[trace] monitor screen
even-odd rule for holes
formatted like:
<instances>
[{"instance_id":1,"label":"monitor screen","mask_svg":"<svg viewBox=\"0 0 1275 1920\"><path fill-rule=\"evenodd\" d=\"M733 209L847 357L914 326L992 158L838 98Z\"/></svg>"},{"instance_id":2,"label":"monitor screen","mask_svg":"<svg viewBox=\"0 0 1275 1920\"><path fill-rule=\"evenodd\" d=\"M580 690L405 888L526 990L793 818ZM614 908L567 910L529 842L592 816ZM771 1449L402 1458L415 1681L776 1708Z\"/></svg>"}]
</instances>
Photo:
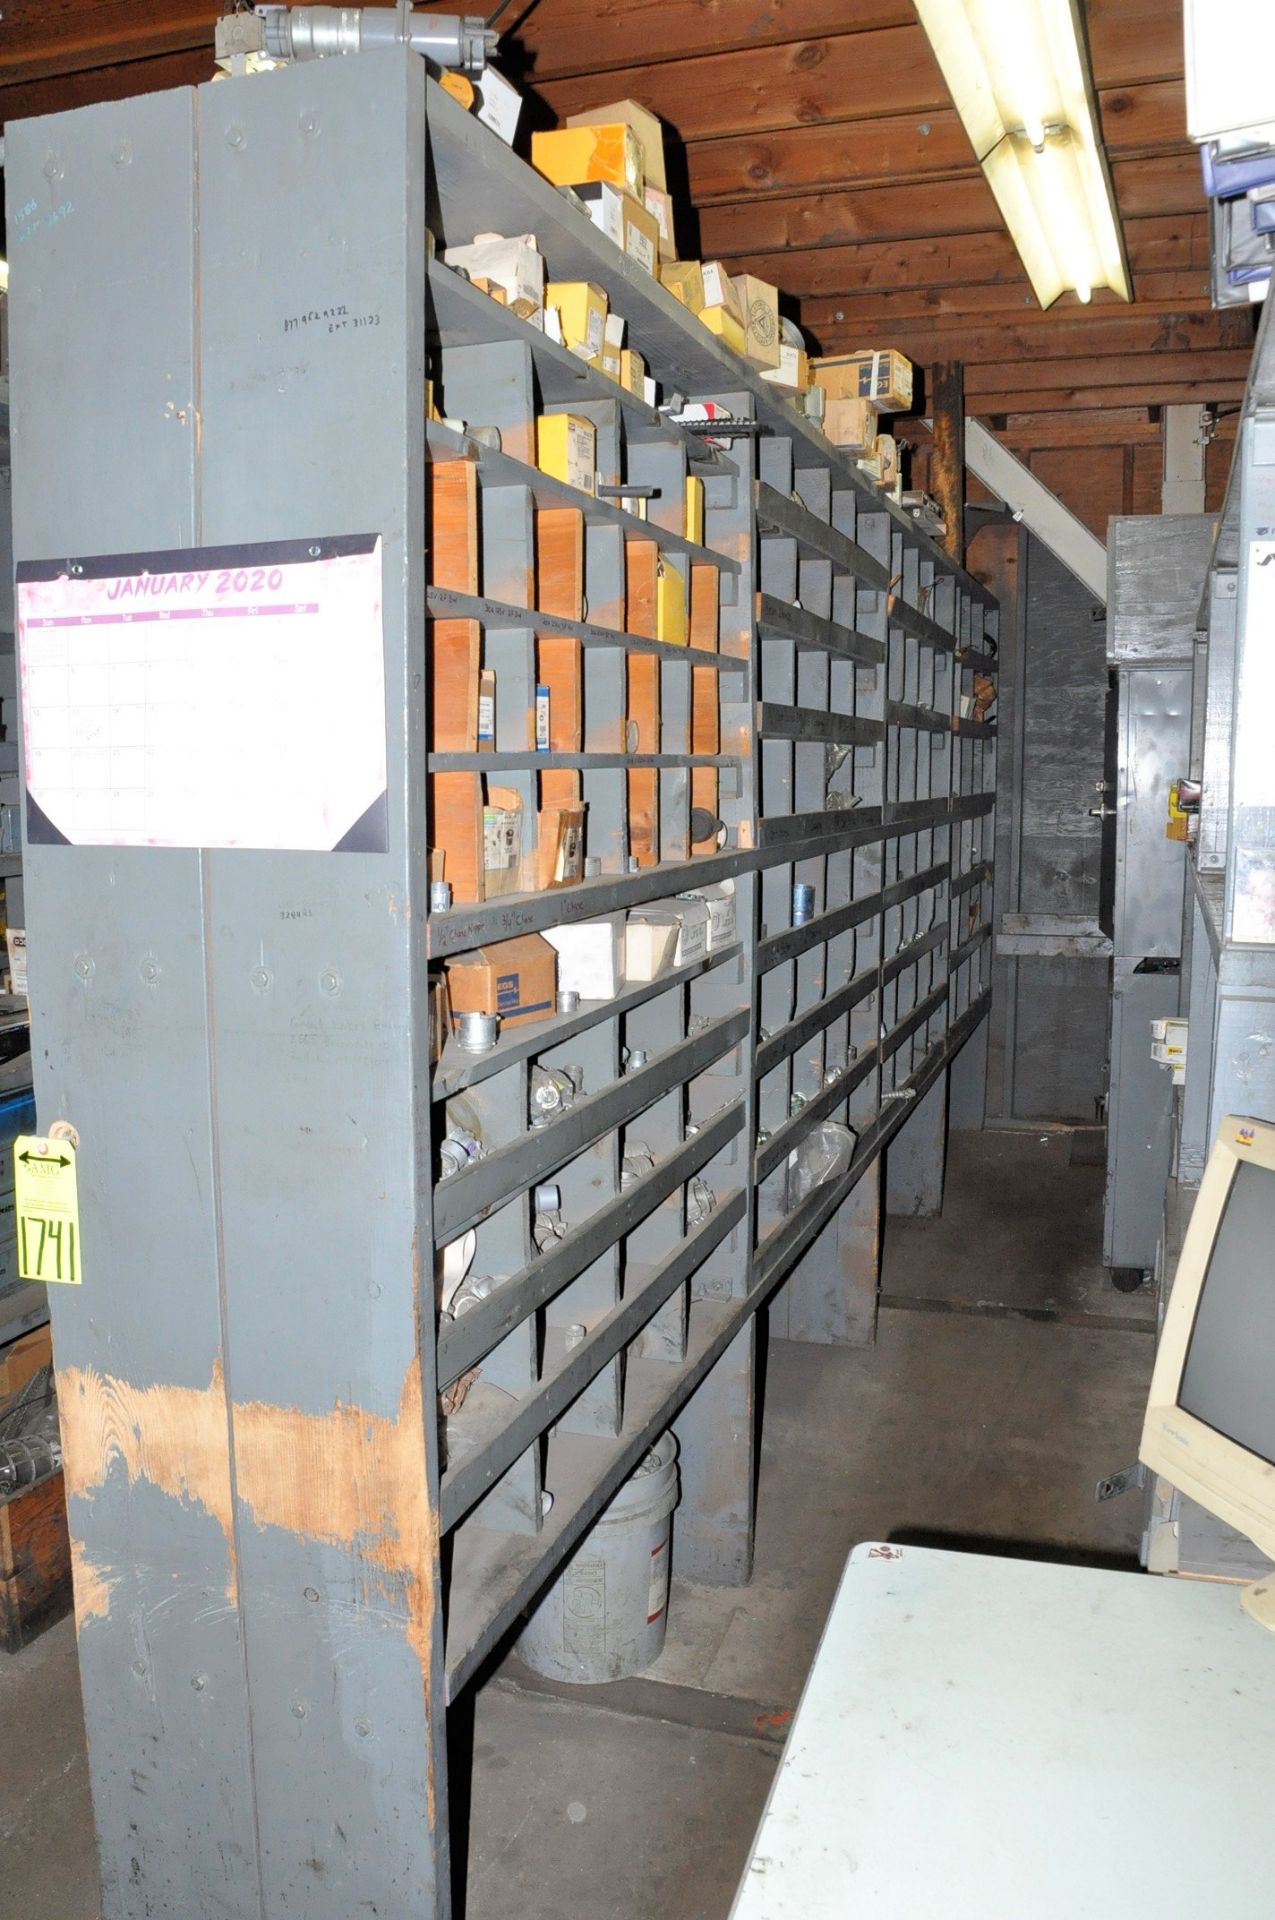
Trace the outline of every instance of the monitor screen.
<instances>
[{"instance_id":1,"label":"monitor screen","mask_svg":"<svg viewBox=\"0 0 1275 1920\"><path fill-rule=\"evenodd\" d=\"M1262 1459L1275 1465L1275 1172L1241 1159L1220 1221L1199 1300L1177 1402L1185 1412Z\"/></svg>"}]
</instances>

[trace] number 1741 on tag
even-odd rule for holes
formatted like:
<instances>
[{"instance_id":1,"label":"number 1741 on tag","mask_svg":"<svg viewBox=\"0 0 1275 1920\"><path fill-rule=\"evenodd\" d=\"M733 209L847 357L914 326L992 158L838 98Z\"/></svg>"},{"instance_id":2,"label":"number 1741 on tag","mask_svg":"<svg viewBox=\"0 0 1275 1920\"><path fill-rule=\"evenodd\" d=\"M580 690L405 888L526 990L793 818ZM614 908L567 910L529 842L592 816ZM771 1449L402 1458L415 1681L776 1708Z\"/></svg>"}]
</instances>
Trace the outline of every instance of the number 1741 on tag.
<instances>
[{"instance_id":1,"label":"number 1741 on tag","mask_svg":"<svg viewBox=\"0 0 1275 1920\"><path fill-rule=\"evenodd\" d=\"M80 1241L75 1149L69 1141L38 1136L19 1136L14 1143L14 1174L19 1276L25 1280L43 1283L81 1284Z\"/></svg>"}]
</instances>

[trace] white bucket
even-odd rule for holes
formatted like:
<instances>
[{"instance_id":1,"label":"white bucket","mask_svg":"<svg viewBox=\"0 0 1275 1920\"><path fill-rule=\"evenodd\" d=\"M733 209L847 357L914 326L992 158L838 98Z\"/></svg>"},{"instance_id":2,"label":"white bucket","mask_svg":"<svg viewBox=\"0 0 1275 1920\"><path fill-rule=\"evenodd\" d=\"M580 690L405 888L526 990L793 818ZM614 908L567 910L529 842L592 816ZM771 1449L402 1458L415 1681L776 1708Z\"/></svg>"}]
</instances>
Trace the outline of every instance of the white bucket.
<instances>
[{"instance_id":1,"label":"white bucket","mask_svg":"<svg viewBox=\"0 0 1275 1920\"><path fill-rule=\"evenodd\" d=\"M517 1653L530 1668L550 1678L583 1684L596 1684L625 1677L648 1667L660 1654L666 1636L671 1517L678 1500L677 1443L671 1432L660 1438L600 1516L528 1620L517 1642Z\"/></svg>"}]
</instances>

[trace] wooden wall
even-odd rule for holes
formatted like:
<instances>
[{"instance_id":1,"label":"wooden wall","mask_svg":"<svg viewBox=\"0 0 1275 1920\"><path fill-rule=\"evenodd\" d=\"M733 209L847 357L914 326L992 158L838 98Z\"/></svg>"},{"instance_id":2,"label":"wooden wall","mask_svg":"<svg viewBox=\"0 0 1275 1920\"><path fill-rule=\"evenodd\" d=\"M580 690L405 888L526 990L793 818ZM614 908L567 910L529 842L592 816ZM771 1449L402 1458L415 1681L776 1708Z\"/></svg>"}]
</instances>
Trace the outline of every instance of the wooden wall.
<instances>
[{"instance_id":1,"label":"wooden wall","mask_svg":"<svg viewBox=\"0 0 1275 1920\"><path fill-rule=\"evenodd\" d=\"M908 0L516 0L502 16L504 66L530 90L529 121L543 125L580 107L628 94L660 113L670 131L671 174L687 212L682 244L774 280L823 351L895 344L923 368L939 359L964 362L968 404L1096 526L1112 511L1156 511L1159 499L1159 406L1180 401L1220 407L1223 421L1209 458L1210 506L1218 499L1228 448L1226 412L1241 399L1254 326L1249 310L1212 313L1207 294L1207 222L1196 156L1185 137L1182 37L1178 0L1085 0L1091 59L1137 297L1132 307L1101 293L1087 309L1067 295L1046 313L1038 309ZM219 0L8 0L0 27L0 119L207 78Z\"/></svg>"}]
</instances>

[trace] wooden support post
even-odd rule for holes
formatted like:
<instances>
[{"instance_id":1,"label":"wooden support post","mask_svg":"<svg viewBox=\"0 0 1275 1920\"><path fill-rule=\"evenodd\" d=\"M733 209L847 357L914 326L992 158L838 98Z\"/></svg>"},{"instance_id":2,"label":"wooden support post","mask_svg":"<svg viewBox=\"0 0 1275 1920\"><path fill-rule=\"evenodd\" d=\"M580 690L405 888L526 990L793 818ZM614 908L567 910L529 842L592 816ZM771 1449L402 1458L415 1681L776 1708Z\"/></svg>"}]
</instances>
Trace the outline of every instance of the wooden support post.
<instances>
[{"instance_id":1,"label":"wooden support post","mask_svg":"<svg viewBox=\"0 0 1275 1920\"><path fill-rule=\"evenodd\" d=\"M881 1221L881 1163L879 1158L870 1165L841 1206L801 1256L783 1292L788 1307L786 1338L816 1344L872 1345L875 1337L880 1267Z\"/></svg>"},{"instance_id":2,"label":"wooden support post","mask_svg":"<svg viewBox=\"0 0 1275 1920\"><path fill-rule=\"evenodd\" d=\"M743 1585L751 1578L754 1541L754 1408L755 1318L751 1316L684 1408L673 1427L680 1446L681 1499L673 1523L673 1570L692 1580L721 1585Z\"/></svg>"},{"instance_id":3,"label":"wooden support post","mask_svg":"<svg viewBox=\"0 0 1275 1920\"><path fill-rule=\"evenodd\" d=\"M947 1075L945 1071L913 1108L906 1122L887 1148L885 1180L887 1213L926 1218L942 1212L947 1136Z\"/></svg>"},{"instance_id":4,"label":"wooden support post","mask_svg":"<svg viewBox=\"0 0 1275 1920\"><path fill-rule=\"evenodd\" d=\"M943 544L948 552L963 565L965 554L964 512L966 495L964 370L961 361L935 362L930 368L930 405L933 424L929 487L943 514L946 526Z\"/></svg>"}]
</instances>

